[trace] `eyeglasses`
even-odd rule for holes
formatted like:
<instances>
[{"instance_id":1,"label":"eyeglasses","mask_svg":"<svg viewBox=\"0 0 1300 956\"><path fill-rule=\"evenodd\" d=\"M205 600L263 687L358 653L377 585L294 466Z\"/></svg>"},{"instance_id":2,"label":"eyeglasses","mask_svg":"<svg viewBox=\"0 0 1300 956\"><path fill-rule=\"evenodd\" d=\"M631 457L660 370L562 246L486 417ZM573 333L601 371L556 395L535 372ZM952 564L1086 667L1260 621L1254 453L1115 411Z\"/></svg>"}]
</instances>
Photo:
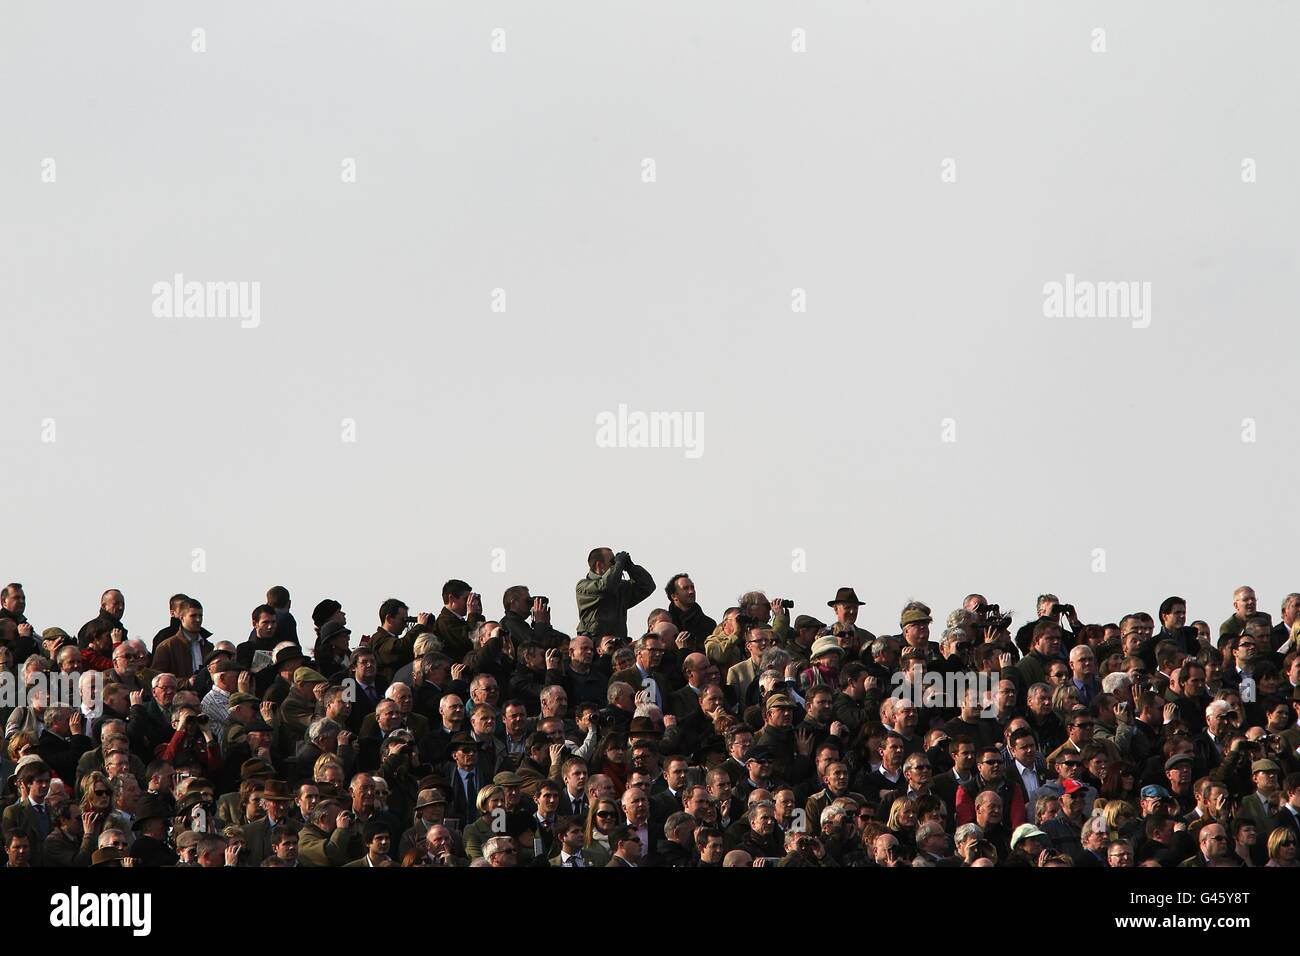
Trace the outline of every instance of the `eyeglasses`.
<instances>
[{"instance_id":1,"label":"eyeglasses","mask_svg":"<svg viewBox=\"0 0 1300 956\"><path fill-rule=\"evenodd\" d=\"M95 789L92 793L96 796L111 796L111 791L106 789Z\"/></svg>"},{"instance_id":2,"label":"eyeglasses","mask_svg":"<svg viewBox=\"0 0 1300 956\"><path fill-rule=\"evenodd\" d=\"M1003 760L984 760L979 763L990 766L1000 766L1003 764Z\"/></svg>"},{"instance_id":3,"label":"eyeglasses","mask_svg":"<svg viewBox=\"0 0 1300 956\"><path fill-rule=\"evenodd\" d=\"M1082 766L1081 761L1062 761L1061 765L1067 768L1073 768Z\"/></svg>"},{"instance_id":4,"label":"eyeglasses","mask_svg":"<svg viewBox=\"0 0 1300 956\"><path fill-rule=\"evenodd\" d=\"M599 811L594 815L599 818L608 818L617 816L616 812L608 811Z\"/></svg>"},{"instance_id":5,"label":"eyeglasses","mask_svg":"<svg viewBox=\"0 0 1300 956\"><path fill-rule=\"evenodd\" d=\"M1286 840L1280 841L1278 845L1281 847L1292 847L1296 846L1296 841L1293 839Z\"/></svg>"}]
</instances>

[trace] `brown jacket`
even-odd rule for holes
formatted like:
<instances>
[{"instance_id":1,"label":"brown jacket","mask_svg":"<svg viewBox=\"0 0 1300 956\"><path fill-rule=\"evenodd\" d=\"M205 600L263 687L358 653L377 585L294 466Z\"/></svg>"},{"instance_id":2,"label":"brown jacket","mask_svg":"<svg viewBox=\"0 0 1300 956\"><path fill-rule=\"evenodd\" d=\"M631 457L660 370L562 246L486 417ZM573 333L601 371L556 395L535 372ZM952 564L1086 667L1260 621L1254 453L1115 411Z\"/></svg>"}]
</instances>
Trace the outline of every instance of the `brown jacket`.
<instances>
[{"instance_id":1,"label":"brown jacket","mask_svg":"<svg viewBox=\"0 0 1300 956\"><path fill-rule=\"evenodd\" d=\"M161 673L170 673L180 681L194 676L192 647L184 632L180 631L160 643L152 661L152 669ZM211 643L201 638L201 657L205 657L213 649Z\"/></svg>"}]
</instances>

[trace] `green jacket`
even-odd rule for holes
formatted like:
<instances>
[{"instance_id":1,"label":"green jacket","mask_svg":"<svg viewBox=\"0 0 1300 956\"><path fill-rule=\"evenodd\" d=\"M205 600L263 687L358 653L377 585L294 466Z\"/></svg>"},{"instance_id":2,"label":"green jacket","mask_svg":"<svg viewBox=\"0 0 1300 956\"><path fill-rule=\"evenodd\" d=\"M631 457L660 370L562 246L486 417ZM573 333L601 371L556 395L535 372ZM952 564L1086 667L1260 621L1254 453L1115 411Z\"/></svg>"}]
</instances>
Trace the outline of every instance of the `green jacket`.
<instances>
[{"instance_id":1,"label":"green jacket","mask_svg":"<svg viewBox=\"0 0 1300 956\"><path fill-rule=\"evenodd\" d=\"M349 830L336 829L328 835L314 825L308 824L301 829L299 835L299 858L302 865L308 867L331 867L342 866L350 862L348 850Z\"/></svg>"},{"instance_id":2,"label":"green jacket","mask_svg":"<svg viewBox=\"0 0 1300 956\"><path fill-rule=\"evenodd\" d=\"M461 663L466 654L474 648L469 634L479 624L485 620L483 615L470 613L463 621L448 608L444 607L436 619L433 629L441 641L442 651L455 663Z\"/></svg>"},{"instance_id":3,"label":"green jacket","mask_svg":"<svg viewBox=\"0 0 1300 956\"><path fill-rule=\"evenodd\" d=\"M607 635L628 637L626 616L629 609L649 597L655 590L656 586L653 578L645 569L630 562L617 561L602 576L590 572L576 584L576 596L579 615L579 631L598 638ZM624 569L629 579L623 580Z\"/></svg>"}]
</instances>

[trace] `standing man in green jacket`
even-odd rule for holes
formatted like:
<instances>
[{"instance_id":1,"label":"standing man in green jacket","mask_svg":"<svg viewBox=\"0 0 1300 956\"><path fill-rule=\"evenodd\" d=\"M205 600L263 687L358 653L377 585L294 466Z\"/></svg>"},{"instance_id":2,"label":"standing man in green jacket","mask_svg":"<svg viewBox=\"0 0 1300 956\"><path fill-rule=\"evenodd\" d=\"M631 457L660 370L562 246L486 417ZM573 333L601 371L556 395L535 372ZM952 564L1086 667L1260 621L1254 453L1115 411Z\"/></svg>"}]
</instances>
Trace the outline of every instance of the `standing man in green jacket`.
<instances>
[{"instance_id":1,"label":"standing man in green jacket","mask_svg":"<svg viewBox=\"0 0 1300 956\"><path fill-rule=\"evenodd\" d=\"M633 563L627 552L614 553L610 548L597 548L590 552L588 558L589 573L575 585L579 619L578 631L594 638L612 635L625 639L628 635L626 617L627 611L644 600L655 591L656 585L651 575L643 568Z\"/></svg>"}]
</instances>

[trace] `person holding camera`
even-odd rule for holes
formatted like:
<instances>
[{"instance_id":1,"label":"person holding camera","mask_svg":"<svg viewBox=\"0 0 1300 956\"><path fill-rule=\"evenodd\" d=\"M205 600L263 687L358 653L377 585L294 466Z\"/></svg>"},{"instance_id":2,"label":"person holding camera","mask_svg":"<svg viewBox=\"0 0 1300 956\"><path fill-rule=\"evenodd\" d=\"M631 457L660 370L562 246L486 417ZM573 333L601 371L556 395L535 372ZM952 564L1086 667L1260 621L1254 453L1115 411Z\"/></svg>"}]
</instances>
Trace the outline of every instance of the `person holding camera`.
<instances>
[{"instance_id":1,"label":"person holding camera","mask_svg":"<svg viewBox=\"0 0 1300 956\"><path fill-rule=\"evenodd\" d=\"M209 718L195 706L184 706L176 709L172 716L173 736L167 744L159 746L157 757L174 765L181 763L197 764L202 770L205 777L216 779L223 765L219 742L209 726Z\"/></svg>"},{"instance_id":2,"label":"person holding camera","mask_svg":"<svg viewBox=\"0 0 1300 956\"><path fill-rule=\"evenodd\" d=\"M591 636L613 635L620 638L628 637L627 612L652 594L656 587L653 577L642 567L636 565L625 551L614 553L609 547L595 548L588 554L589 573L576 584L576 598L579 617L578 632Z\"/></svg>"},{"instance_id":3,"label":"person holding camera","mask_svg":"<svg viewBox=\"0 0 1300 956\"><path fill-rule=\"evenodd\" d=\"M444 606L433 625L433 630L441 640L442 650L453 662L461 662L474 646L470 636L474 628L485 620L483 610L481 595L473 591L471 585L460 579L451 579L444 584L441 592ZM425 623L422 615L419 623L422 628Z\"/></svg>"}]
</instances>

